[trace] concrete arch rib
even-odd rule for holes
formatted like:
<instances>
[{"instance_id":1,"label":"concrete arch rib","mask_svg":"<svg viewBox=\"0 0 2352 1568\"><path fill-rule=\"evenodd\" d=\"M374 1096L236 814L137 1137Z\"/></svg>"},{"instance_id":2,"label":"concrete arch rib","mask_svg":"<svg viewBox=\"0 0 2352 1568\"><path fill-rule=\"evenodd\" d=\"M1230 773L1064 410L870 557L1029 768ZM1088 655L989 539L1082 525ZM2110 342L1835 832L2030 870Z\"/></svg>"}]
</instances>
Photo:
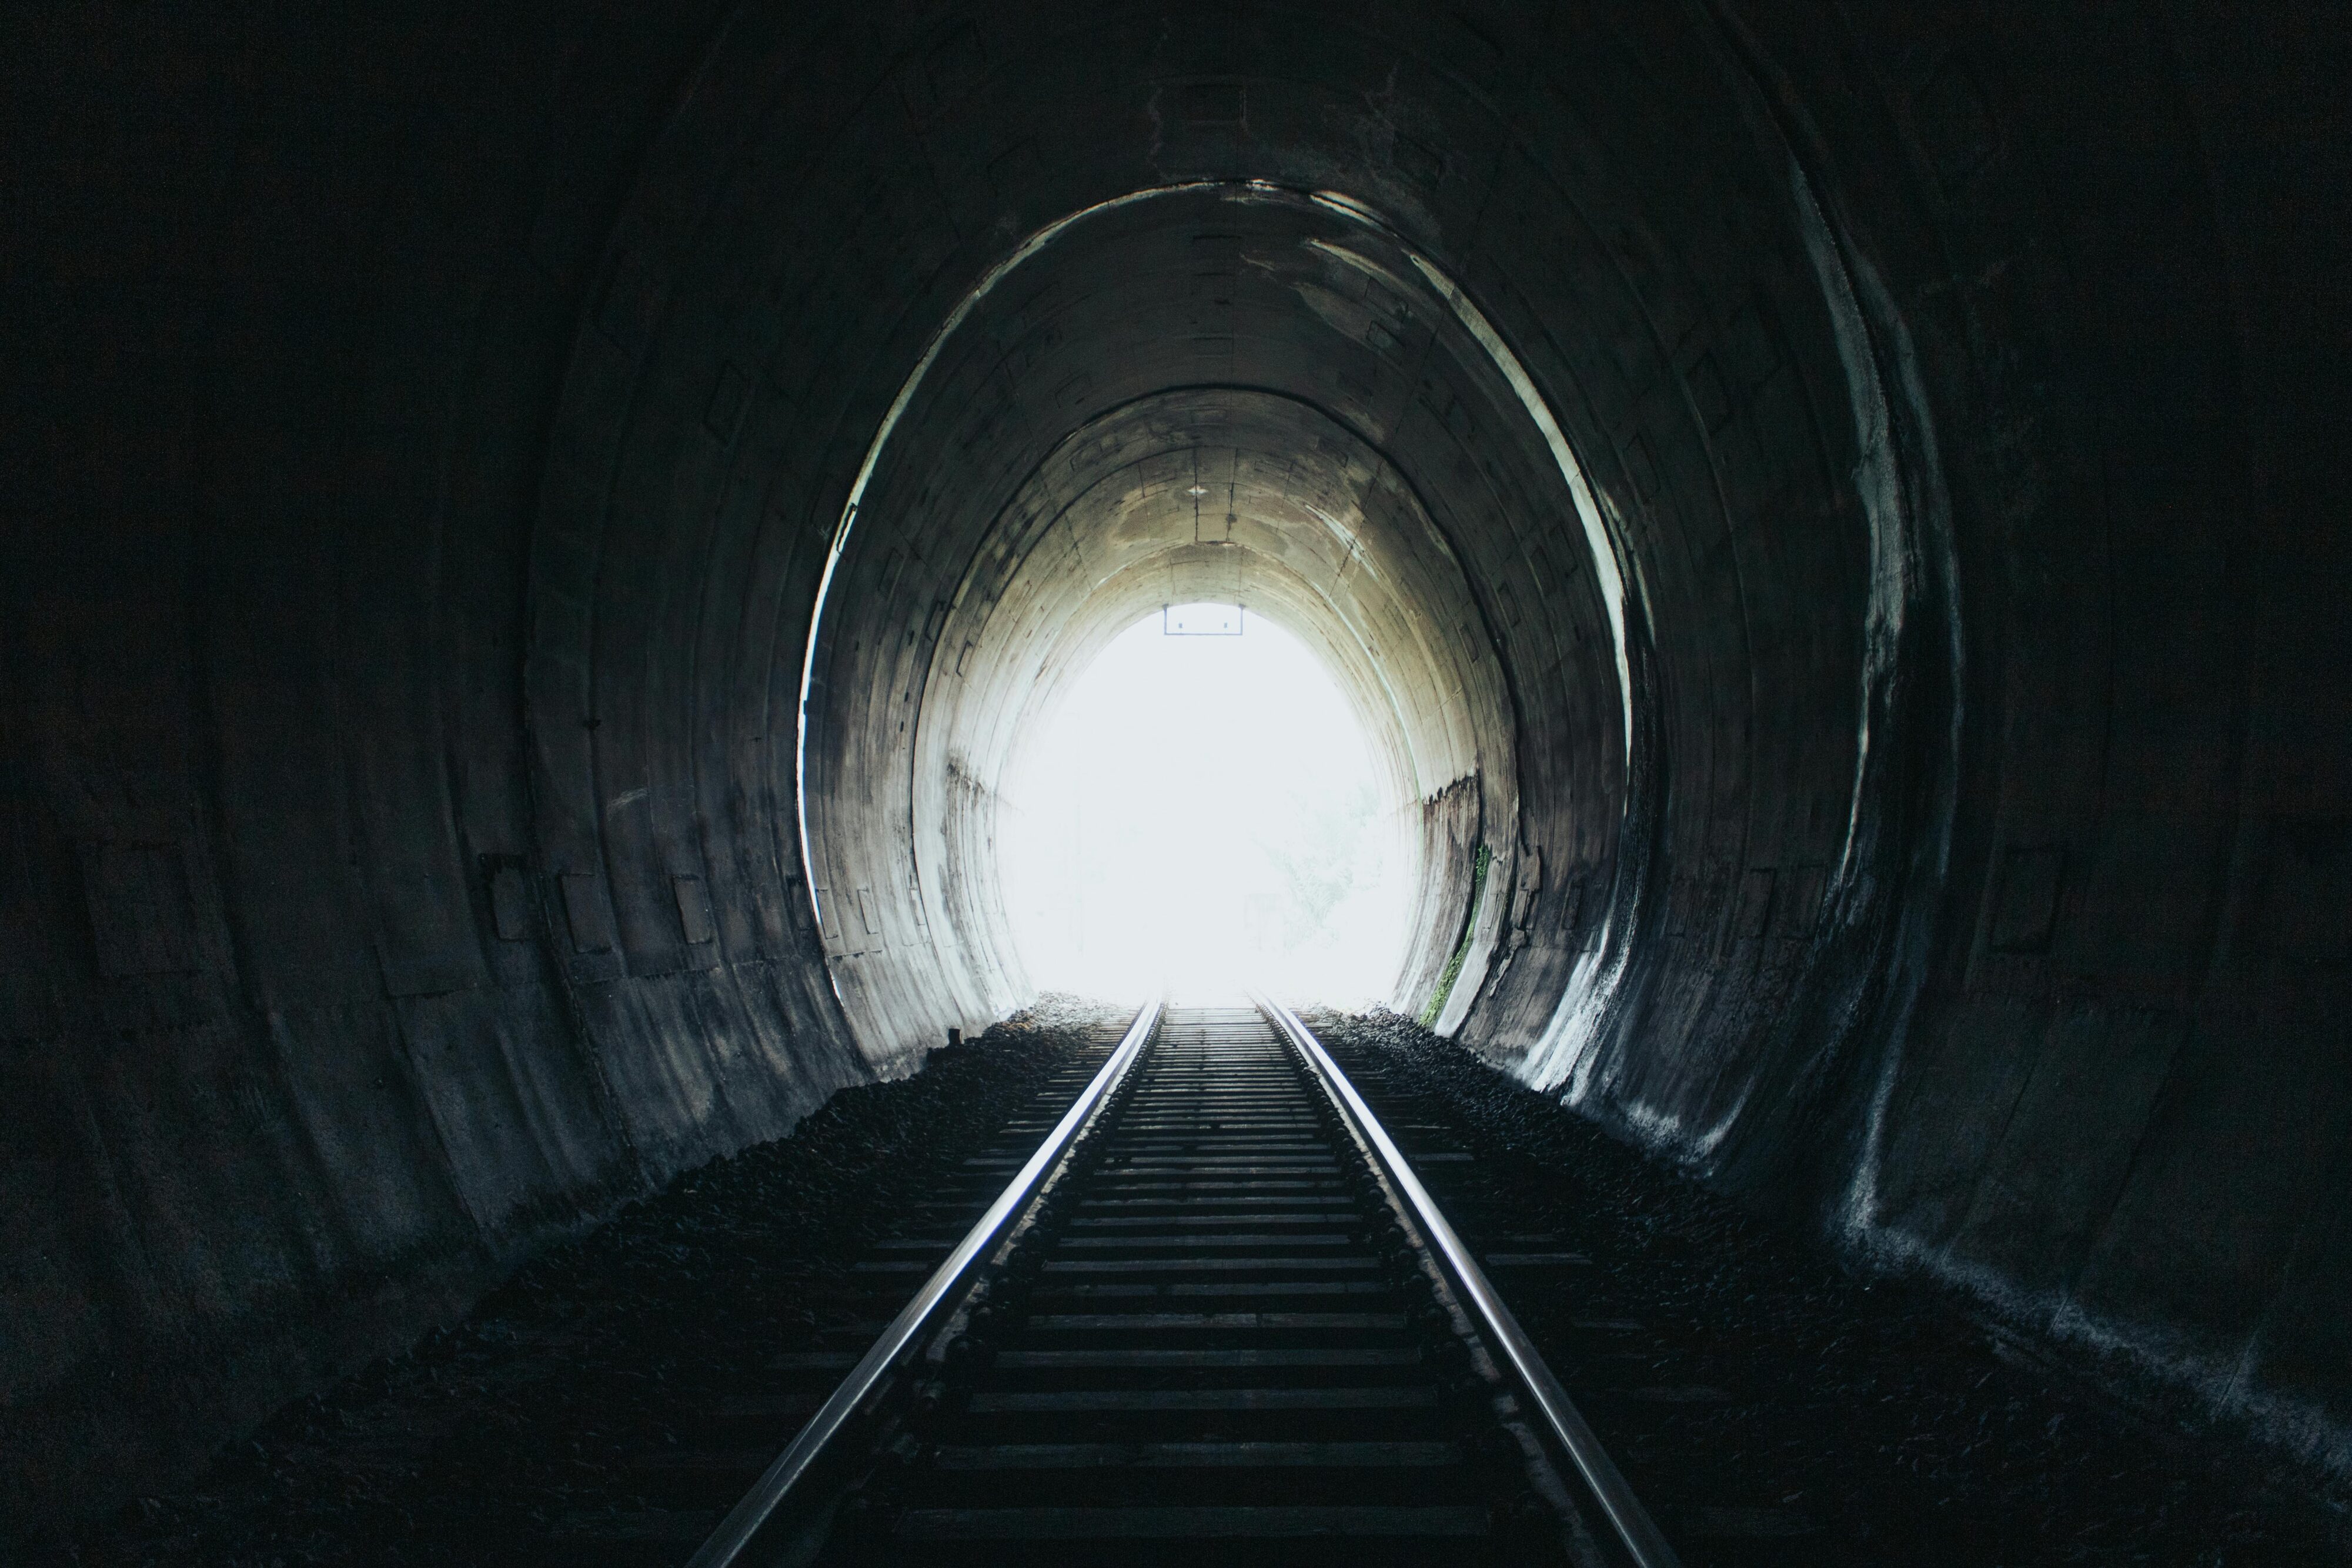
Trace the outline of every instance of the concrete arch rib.
<instances>
[{"instance_id":1,"label":"concrete arch rib","mask_svg":"<svg viewBox=\"0 0 2352 1568\"><path fill-rule=\"evenodd\" d=\"M1592 541L1591 492L1524 371L1456 285L1360 204L1254 183L1163 186L1094 205L1041 229L985 274L934 333L876 434L835 531L810 639L796 756L799 818L835 988L870 1058L882 1062L935 1036L948 1020L999 1012L1025 992L996 907L988 815L1007 751L961 717L940 720L933 700L974 692L978 679L1051 683L1115 606L1157 602L1131 573L1137 548L1192 543L1163 564L1206 596L1242 599L1261 574L1298 587L1268 592L1328 654L1372 732L1397 742L1396 806L1414 805L1423 878L1398 1000L1419 1007L1459 946L1461 978L1441 1026L1454 1027L1478 995L1505 910L1462 926L1482 846L1507 886L1519 860L1517 721L1488 591L1471 582L1449 529L1381 444L1408 411L1318 380L1332 348L1361 350L1422 375L1496 453ZM1134 280L1164 265L1171 244L1183 259L1219 250L1237 319L1225 338L1155 321ZM1058 365L1055 345L1075 340L1096 352L1120 337L1189 346L1201 360L1171 366L1140 355L1123 376ZM1227 469L1222 536L1202 539L1172 482L1199 477L1203 454ZM1622 579L1613 555L1582 575L1617 669L1626 667ZM997 659L1003 637L1038 638L1044 627L1019 619L1049 603L1081 628L1047 660ZM833 598L846 591L893 632L845 632ZM1626 768L1627 700L1622 678L1609 694L1620 733L1595 748ZM1085 580L1078 597L1013 591L1023 579ZM902 929L890 931L882 889L904 890ZM1069 277L1128 281L1065 298ZM815 746L858 722L861 747Z\"/></svg>"}]
</instances>

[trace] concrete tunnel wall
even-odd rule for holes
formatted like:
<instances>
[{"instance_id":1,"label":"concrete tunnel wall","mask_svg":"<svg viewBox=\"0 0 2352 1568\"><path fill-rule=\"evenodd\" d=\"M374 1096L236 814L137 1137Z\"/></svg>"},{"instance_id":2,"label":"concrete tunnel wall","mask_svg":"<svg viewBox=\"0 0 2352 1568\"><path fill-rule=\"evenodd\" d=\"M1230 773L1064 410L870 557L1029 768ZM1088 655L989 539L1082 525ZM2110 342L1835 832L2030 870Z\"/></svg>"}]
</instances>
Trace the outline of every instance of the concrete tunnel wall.
<instances>
[{"instance_id":1,"label":"concrete tunnel wall","mask_svg":"<svg viewBox=\"0 0 2352 1568\"><path fill-rule=\"evenodd\" d=\"M1327 660L1362 725L1409 847L1452 862L1430 868L1399 991L1425 994L1454 940L1470 848L1450 803L1481 797L1482 754L1507 796L1511 730L1493 668L1464 634L1477 612L1440 534L1380 455L1311 405L1222 387L1159 394L1123 405L1064 439L988 526L974 573L950 601L935 601L919 730L882 775L911 774L912 800L898 809L916 822L912 878L950 918L952 943L915 944L907 964L916 983L961 960L980 974L997 967L996 995L1024 995L1004 940L992 835L1006 769L1066 686L1113 636L1165 604L1222 599L1289 626ZM838 783L814 810L829 821L859 777L832 757Z\"/></svg>"},{"instance_id":2,"label":"concrete tunnel wall","mask_svg":"<svg viewBox=\"0 0 2352 1568\"><path fill-rule=\"evenodd\" d=\"M1424 999L1465 920L1475 846L1495 858L1444 1029L1727 1188L1816 1218L1861 1255L1960 1279L2029 1323L2118 1346L2339 1471L2352 1462L2341 1301L2352 1279L2346 565L2345 17L2326 6L1880 11L1695 0L1681 5L939 6L880 16L803 5L394 8L349 19L97 6L8 23L7 486L0 903L0 1378L10 1510L90 1505L179 1467L272 1403L456 1312L529 1248L799 1115L1024 993L992 899L987 824L1010 738L1124 615L1195 583L1268 605L1328 653L1421 821L1423 876L1401 1002ZM1232 534L1196 538L1184 480L1223 461Z\"/></svg>"}]
</instances>

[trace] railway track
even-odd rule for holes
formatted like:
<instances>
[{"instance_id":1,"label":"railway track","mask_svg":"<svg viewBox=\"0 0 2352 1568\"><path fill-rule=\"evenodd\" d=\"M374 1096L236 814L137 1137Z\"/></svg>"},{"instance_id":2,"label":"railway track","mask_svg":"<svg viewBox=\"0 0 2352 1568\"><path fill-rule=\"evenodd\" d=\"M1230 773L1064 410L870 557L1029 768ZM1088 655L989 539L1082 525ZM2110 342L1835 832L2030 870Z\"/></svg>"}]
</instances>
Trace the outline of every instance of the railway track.
<instances>
[{"instance_id":1,"label":"railway track","mask_svg":"<svg viewBox=\"0 0 2352 1568\"><path fill-rule=\"evenodd\" d=\"M1668 1568L1675 1559L1371 1111L1303 1023L1279 1007L1164 1009L1150 1004L997 1197L688 1564L1102 1563L1563 1563Z\"/></svg>"}]
</instances>

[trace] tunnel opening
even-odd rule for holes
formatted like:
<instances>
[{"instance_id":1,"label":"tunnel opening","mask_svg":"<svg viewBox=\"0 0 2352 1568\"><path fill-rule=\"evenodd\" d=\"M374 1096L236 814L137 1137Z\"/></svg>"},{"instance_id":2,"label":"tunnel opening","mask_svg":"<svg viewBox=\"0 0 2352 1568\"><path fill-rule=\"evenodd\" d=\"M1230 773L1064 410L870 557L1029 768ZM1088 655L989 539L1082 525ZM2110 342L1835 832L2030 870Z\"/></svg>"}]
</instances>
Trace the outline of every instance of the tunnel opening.
<instances>
[{"instance_id":1,"label":"tunnel opening","mask_svg":"<svg viewBox=\"0 0 2352 1568\"><path fill-rule=\"evenodd\" d=\"M1393 1000L1402 958L1410 847L1394 768L1377 768L1361 717L1321 659L1276 622L1237 604L1170 604L1129 626L1099 652L1009 758L998 831L1012 939L1031 983L1045 989L1106 997L1222 998L1246 985L1306 1000L1353 1004Z\"/></svg>"},{"instance_id":2,"label":"tunnel opening","mask_svg":"<svg viewBox=\"0 0 2352 1568\"><path fill-rule=\"evenodd\" d=\"M1443 268L1361 200L1254 180L1153 185L1076 209L1031 233L949 308L877 426L839 519L809 638L798 760L804 845L835 993L867 1058L890 1071L941 1034L1017 1006L1032 981L1008 936L993 833L1008 756L1057 693L1118 630L1170 603L1243 600L1303 637L1329 667L1364 722L1392 800L1414 804L1407 933L1391 998L1416 1011L1442 988L1436 1027L1454 1032L1507 972L1528 1004L1576 976L1583 1000L1602 1008L1622 966L1574 964L1595 946L1626 947L1630 925L1600 916L1633 890L1612 873L1621 838L1650 811L1628 789L1635 702L1620 549L1553 409L1502 335ZM1512 897L1473 896L1490 864ZM1570 889L1578 912L1564 929L1546 919Z\"/></svg>"}]
</instances>

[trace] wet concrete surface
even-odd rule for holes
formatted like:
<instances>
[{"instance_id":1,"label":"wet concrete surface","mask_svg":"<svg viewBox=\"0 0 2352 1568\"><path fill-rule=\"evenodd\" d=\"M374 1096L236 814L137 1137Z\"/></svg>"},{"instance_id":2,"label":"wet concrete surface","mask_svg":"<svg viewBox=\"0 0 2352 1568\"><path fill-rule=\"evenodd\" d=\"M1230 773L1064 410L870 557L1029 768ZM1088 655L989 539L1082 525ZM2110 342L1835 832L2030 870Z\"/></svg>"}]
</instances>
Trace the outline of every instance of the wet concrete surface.
<instances>
[{"instance_id":1,"label":"wet concrete surface","mask_svg":"<svg viewBox=\"0 0 2352 1568\"><path fill-rule=\"evenodd\" d=\"M1821 1243L1738 1208L1402 1017L1376 1011L1355 1017L1311 1013L1308 1019L1391 1131L1691 1568L1922 1564L2009 1568L2047 1564L2294 1564L2352 1562L2343 1502L2231 1432L2191 1426L2131 1373L2036 1344L1985 1321L1947 1286L1849 1271Z\"/></svg>"},{"instance_id":2,"label":"wet concrete surface","mask_svg":"<svg viewBox=\"0 0 2352 1568\"><path fill-rule=\"evenodd\" d=\"M930 1265L887 1261L893 1239L923 1230L945 1178L1046 1097L1096 1051L1087 1029L1124 1011L1051 999L965 1045L938 1051L909 1079L843 1091L784 1137L688 1174L589 1235L534 1260L463 1322L320 1394L294 1402L220 1454L187 1492L137 1501L111 1527L78 1542L32 1549L29 1562L278 1568L315 1564L667 1563L682 1561L800 1425Z\"/></svg>"},{"instance_id":3,"label":"wet concrete surface","mask_svg":"<svg viewBox=\"0 0 2352 1568\"><path fill-rule=\"evenodd\" d=\"M2191 1428L2144 1389L1990 1327L1942 1286L1851 1273L1819 1243L1731 1206L1403 1018L1309 1015L1471 1245L1692 1568L1772 1568L1798 1564L2192 1564L2210 1568L2351 1561L2339 1505L2229 1433ZM101 1564L673 1563L682 1560L878 1327L877 1284L856 1270L921 1224L919 1206L1083 1064L1110 1009L1058 999L930 1061L911 1079L843 1092L787 1137L694 1172L589 1236L532 1261L462 1323L270 1418L182 1494L142 1500L98 1534L37 1550L27 1561Z\"/></svg>"}]
</instances>

